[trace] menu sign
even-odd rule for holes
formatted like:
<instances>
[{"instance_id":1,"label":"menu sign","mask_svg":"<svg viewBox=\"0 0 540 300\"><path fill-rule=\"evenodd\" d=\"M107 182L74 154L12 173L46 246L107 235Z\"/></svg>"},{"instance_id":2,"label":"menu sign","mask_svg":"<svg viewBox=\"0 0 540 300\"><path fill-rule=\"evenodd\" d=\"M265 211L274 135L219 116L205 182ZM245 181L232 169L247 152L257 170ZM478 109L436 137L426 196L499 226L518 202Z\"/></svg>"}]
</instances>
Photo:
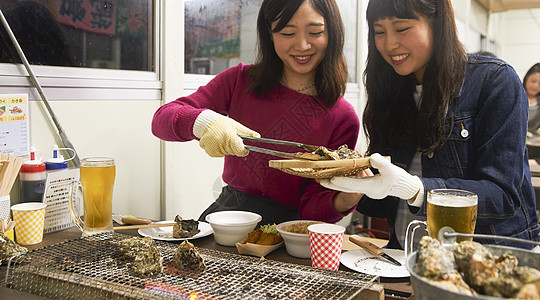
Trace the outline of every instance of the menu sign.
<instances>
[{"instance_id":1,"label":"menu sign","mask_svg":"<svg viewBox=\"0 0 540 300\"><path fill-rule=\"evenodd\" d=\"M28 121L29 117L28 110L28 94L0 94L0 153L8 153L17 156L27 156L29 152L29 132Z\"/></svg>"},{"instance_id":2,"label":"menu sign","mask_svg":"<svg viewBox=\"0 0 540 300\"><path fill-rule=\"evenodd\" d=\"M44 232L47 233L65 229L73 226L74 224L70 214L69 203L69 198L71 191L71 187L79 181L79 168L74 169L67 169L48 173L46 183L44 201L47 205L45 215Z\"/></svg>"}]
</instances>

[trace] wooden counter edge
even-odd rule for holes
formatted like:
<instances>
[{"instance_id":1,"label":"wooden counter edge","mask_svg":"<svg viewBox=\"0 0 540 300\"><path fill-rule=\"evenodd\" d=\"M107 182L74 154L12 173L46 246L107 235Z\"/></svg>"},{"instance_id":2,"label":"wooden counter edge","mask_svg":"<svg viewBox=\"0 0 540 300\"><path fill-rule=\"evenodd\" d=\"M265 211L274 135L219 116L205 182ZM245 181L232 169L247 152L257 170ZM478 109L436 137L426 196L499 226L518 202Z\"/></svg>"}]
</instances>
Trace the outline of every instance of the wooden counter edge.
<instances>
[{"instance_id":1,"label":"wooden counter edge","mask_svg":"<svg viewBox=\"0 0 540 300\"><path fill-rule=\"evenodd\" d=\"M365 289L358 294L354 299L357 300L383 300L385 297L384 288L381 284L375 283L374 282L371 286Z\"/></svg>"}]
</instances>

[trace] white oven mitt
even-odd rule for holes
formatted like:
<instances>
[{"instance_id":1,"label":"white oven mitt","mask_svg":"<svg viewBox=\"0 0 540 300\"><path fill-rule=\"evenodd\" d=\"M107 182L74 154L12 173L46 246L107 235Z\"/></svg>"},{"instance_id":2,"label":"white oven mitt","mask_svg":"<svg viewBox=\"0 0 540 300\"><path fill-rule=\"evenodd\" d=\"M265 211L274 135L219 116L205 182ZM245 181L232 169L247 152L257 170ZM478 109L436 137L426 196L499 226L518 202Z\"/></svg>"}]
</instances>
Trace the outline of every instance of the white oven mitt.
<instances>
[{"instance_id":1,"label":"white oven mitt","mask_svg":"<svg viewBox=\"0 0 540 300\"><path fill-rule=\"evenodd\" d=\"M234 120L228 117L215 112L211 110L204 110L199 115L195 121L193 128L193 132L196 137L200 139L199 143L200 147L204 149L209 156L214 157L222 157L226 155L234 155L242 157L248 155L249 151L245 147L243 142L239 135L256 137L260 137L260 134L246 127Z\"/></svg>"},{"instance_id":2,"label":"white oven mitt","mask_svg":"<svg viewBox=\"0 0 540 300\"><path fill-rule=\"evenodd\" d=\"M379 170L379 174L373 176L363 177L334 177L330 179L324 179L319 183L327 188L350 193L361 193L373 199L382 199L388 196L394 196L403 199L408 200L416 196L423 187L421 180L417 176L413 176L403 169L393 164L386 158L377 153L370 156L371 166Z\"/></svg>"}]
</instances>

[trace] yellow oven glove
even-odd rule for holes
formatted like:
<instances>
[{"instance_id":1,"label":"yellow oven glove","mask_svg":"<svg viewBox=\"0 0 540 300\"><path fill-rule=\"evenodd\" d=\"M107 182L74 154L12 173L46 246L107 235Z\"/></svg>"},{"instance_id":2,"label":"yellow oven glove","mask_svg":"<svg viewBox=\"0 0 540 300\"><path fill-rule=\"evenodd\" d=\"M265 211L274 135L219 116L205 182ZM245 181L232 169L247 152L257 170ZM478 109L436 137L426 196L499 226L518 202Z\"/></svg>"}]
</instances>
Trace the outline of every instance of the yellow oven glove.
<instances>
[{"instance_id":1,"label":"yellow oven glove","mask_svg":"<svg viewBox=\"0 0 540 300\"><path fill-rule=\"evenodd\" d=\"M234 155L242 157L248 155L249 151L245 147L243 141L238 135L260 137L260 134L248 128L234 120L226 116L222 115L210 110L205 110L199 114L195 122L193 130L194 134L200 139L199 143L200 147L204 149L207 154L212 157L222 157L226 155Z\"/></svg>"}]
</instances>

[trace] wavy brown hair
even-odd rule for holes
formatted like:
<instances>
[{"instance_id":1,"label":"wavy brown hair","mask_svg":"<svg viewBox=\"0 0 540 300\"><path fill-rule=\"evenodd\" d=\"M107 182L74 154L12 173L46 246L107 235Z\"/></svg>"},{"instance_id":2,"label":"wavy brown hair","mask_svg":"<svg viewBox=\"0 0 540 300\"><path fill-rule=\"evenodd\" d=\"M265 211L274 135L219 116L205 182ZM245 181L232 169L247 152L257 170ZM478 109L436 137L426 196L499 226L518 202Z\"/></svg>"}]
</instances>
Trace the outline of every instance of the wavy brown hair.
<instances>
[{"instance_id":1,"label":"wavy brown hair","mask_svg":"<svg viewBox=\"0 0 540 300\"><path fill-rule=\"evenodd\" d=\"M444 129L447 111L453 100L457 95L464 79L467 62L467 55L461 43L458 39L453 10L449 0L370 0L366 13L369 29L367 66L364 72L364 82L366 86L368 98L363 117L364 129L370 141L368 149L369 153L388 153L391 148L395 147L398 141L405 141L412 147L417 147L424 153L432 152L446 140ZM402 77L386 62L376 48L374 38L374 22L385 18L418 19L422 16L430 24L433 35L433 54L426 67L423 77L423 87L421 105L417 108L414 99L414 94L416 81L413 73Z\"/></svg>"},{"instance_id":2,"label":"wavy brown hair","mask_svg":"<svg viewBox=\"0 0 540 300\"><path fill-rule=\"evenodd\" d=\"M317 89L317 97L328 107L332 107L345 92L348 74L343 50L344 40L344 28L338 7L335 0L264 0L260 9L257 22L258 44L258 52L255 65L248 71L253 81L247 92L254 92L259 96L267 95L271 88L280 82L283 70L283 63L275 51L272 36L272 32L278 32L284 28L301 5L306 1L310 3L318 13L324 17L325 25L328 35L328 45L323 59L317 67L315 78L315 85ZM275 28L270 27L274 21L278 21Z\"/></svg>"}]
</instances>

